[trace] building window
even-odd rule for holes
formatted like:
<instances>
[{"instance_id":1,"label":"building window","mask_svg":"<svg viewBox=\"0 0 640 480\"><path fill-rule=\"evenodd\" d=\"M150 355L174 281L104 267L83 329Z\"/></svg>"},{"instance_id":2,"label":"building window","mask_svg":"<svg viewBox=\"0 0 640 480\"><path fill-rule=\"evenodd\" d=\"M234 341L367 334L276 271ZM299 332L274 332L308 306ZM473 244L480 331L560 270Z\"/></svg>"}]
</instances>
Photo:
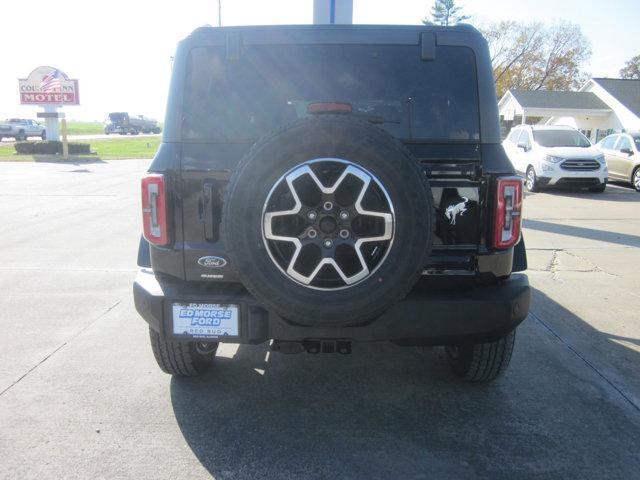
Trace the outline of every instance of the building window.
<instances>
[{"instance_id":1,"label":"building window","mask_svg":"<svg viewBox=\"0 0 640 480\"><path fill-rule=\"evenodd\" d=\"M604 138L615 133L616 133L614 129L610 129L604 130L597 129L596 132L596 143L603 139Z\"/></svg>"}]
</instances>

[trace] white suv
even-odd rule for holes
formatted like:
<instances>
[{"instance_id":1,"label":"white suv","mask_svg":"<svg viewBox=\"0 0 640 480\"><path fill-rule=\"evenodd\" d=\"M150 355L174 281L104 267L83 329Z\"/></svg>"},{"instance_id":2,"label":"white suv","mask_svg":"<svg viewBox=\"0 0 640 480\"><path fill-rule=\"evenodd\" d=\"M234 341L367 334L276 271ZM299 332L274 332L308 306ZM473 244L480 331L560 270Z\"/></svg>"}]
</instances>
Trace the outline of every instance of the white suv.
<instances>
[{"instance_id":1,"label":"white suv","mask_svg":"<svg viewBox=\"0 0 640 480\"><path fill-rule=\"evenodd\" d=\"M605 190L608 177L607 167L603 154L582 134L572 127L519 125L514 127L502 144L516 171L525 175L525 184L528 190L533 192L545 186L571 186L588 189L595 192L601 192Z\"/></svg>"}]
</instances>

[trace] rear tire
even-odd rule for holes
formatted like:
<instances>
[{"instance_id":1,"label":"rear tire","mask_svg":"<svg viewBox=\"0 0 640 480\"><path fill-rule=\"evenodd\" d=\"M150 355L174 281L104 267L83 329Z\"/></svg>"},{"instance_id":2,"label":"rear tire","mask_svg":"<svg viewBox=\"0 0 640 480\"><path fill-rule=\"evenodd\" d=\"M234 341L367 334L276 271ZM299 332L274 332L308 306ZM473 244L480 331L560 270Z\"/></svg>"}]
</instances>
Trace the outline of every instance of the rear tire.
<instances>
[{"instance_id":1,"label":"rear tire","mask_svg":"<svg viewBox=\"0 0 640 480\"><path fill-rule=\"evenodd\" d=\"M525 181L525 185L528 191L534 193L539 191L536 174L534 169L531 165L527 169Z\"/></svg>"},{"instance_id":2,"label":"rear tire","mask_svg":"<svg viewBox=\"0 0 640 480\"><path fill-rule=\"evenodd\" d=\"M46 131L43 131L41 134L41 140L45 141L47 138Z\"/></svg>"},{"instance_id":3,"label":"rear tire","mask_svg":"<svg viewBox=\"0 0 640 480\"><path fill-rule=\"evenodd\" d=\"M445 347L448 362L454 373L458 376L470 382L488 382L495 379L505 372L510 362L515 340L515 329L513 331L493 342L473 344L463 344Z\"/></svg>"},{"instance_id":4,"label":"rear tire","mask_svg":"<svg viewBox=\"0 0 640 480\"><path fill-rule=\"evenodd\" d=\"M27 138L25 132L21 130L15 138L16 138L16 141L26 141Z\"/></svg>"},{"instance_id":5,"label":"rear tire","mask_svg":"<svg viewBox=\"0 0 640 480\"><path fill-rule=\"evenodd\" d=\"M634 170L632 177L632 185L636 191L640 192L640 166Z\"/></svg>"},{"instance_id":6,"label":"rear tire","mask_svg":"<svg viewBox=\"0 0 640 480\"><path fill-rule=\"evenodd\" d=\"M155 358L160 368L166 373L176 376L196 376L203 373L208 370L211 366L217 350L218 344L217 342L203 344L200 342L189 342L166 340L161 337L159 333L149 328L151 346Z\"/></svg>"}]
</instances>

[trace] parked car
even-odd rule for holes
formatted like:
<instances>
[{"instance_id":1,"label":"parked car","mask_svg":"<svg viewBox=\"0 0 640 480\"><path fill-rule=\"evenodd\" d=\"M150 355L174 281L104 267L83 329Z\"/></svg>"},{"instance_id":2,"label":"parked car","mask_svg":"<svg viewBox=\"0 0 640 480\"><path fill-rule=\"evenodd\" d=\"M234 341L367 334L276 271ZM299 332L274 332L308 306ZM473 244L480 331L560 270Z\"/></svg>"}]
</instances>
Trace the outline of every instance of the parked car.
<instances>
[{"instance_id":1,"label":"parked car","mask_svg":"<svg viewBox=\"0 0 640 480\"><path fill-rule=\"evenodd\" d=\"M161 129L156 120L140 115L130 115L126 112L114 112L109 114L105 124L104 130L107 135L114 133L125 135L127 134L136 135L140 133L152 133L157 134L161 132Z\"/></svg>"},{"instance_id":2,"label":"parked car","mask_svg":"<svg viewBox=\"0 0 640 480\"><path fill-rule=\"evenodd\" d=\"M38 137L46 141L46 128L34 120L12 118L0 123L0 139L7 137L12 137L17 141L24 141L31 137Z\"/></svg>"},{"instance_id":3,"label":"parked car","mask_svg":"<svg viewBox=\"0 0 640 480\"><path fill-rule=\"evenodd\" d=\"M544 187L560 186L586 188L593 192L601 192L605 190L608 177L607 166L602 153L581 133L572 127L564 126L541 126L519 125L513 128L503 143L504 148L516 171L525 176L525 185L529 191L534 192Z\"/></svg>"},{"instance_id":4,"label":"parked car","mask_svg":"<svg viewBox=\"0 0 640 480\"><path fill-rule=\"evenodd\" d=\"M604 155L608 167L609 175L612 180L618 180L626 182L630 182L635 189L640 192L640 132L633 132L631 133L614 134L606 137L596 144L599 149Z\"/></svg>"},{"instance_id":5,"label":"parked car","mask_svg":"<svg viewBox=\"0 0 640 480\"><path fill-rule=\"evenodd\" d=\"M272 352L350 353L352 342L390 341L402 346L443 345L454 373L471 381L490 381L508 368L517 327L527 315L531 295L526 275L514 273L526 269L526 252L521 236L522 183L502 149L492 69L486 41L474 27L310 25L302 26L199 28L179 44L173 69L163 141L142 183L143 238L140 243L134 293L135 307L149 326L151 346L160 369L174 375L196 375L209 368L220 342L255 344L271 341Z\"/></svg>"}]
</instances>

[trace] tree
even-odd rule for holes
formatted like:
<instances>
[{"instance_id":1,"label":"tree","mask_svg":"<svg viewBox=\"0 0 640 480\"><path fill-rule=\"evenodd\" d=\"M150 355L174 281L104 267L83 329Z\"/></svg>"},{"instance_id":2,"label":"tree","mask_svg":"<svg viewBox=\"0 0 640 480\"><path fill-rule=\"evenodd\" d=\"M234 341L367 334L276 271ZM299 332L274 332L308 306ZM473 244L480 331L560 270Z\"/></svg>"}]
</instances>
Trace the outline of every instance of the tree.
<instances>
[{"instance_id":1,"label":"tree","mask_svg":"<svg viewBox=\"0 0 640 480\"><path fill-rule=\"evenodd\" d=\"M455 6L455 0L435 0L434 6L431 9L431 13L432 21L426 18L422 20L424 24L436 24L444 26L448 26L469 19L470 16L462 15L462 6Z\"/></svg>"},{"instance_id":2,"label":"tree","mask_svg":"<svg viewBox=\"0 0 640 480\"><path fill-rule=\"evenodd\" d=\"M549 25L540 22L526 23L511 21L504 21L481 28L488 42L498 96L502 96L508 89L529 90L573 90L578 88L590 77L581 69L591 56L590 44L577 25L563 20Z\"/></svg>"},{"instance_id":3,"label":"tree","mask_svg":"<svg viewBox=\"0 0 640 480\"><path fill-rule=\"evenodd\" d=\"M620 77L624 79L640 79L640 55L636 55L630 60L626 62L624 67L619 72Z\"/></svg>"}]
</instances>

